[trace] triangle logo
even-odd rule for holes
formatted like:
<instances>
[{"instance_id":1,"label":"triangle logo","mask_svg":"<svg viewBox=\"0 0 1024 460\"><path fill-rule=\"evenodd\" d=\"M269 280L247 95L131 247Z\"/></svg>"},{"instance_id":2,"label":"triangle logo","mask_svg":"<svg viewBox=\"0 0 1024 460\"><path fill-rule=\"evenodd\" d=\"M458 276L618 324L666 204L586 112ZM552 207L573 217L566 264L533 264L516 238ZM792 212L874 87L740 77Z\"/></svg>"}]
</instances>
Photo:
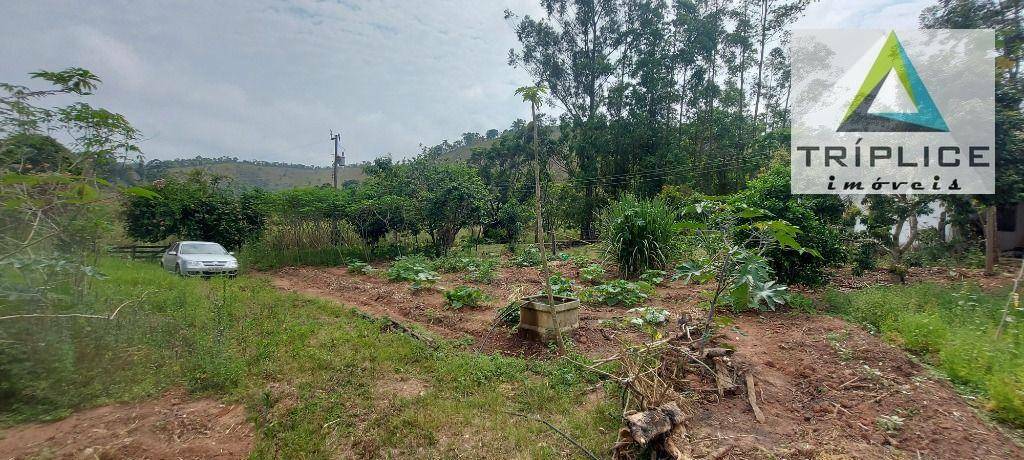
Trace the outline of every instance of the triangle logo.
<instances>
[{"instance_id":1,"label":"triangle logo","mask_svg":"<svg viewBox=\"0 0 1024 460\"><path fill-rule=\"evenodd\" d=\"M891 32L845 114L837 132L948 132L949 128L931 97L906 53L895 32ZM892 72L917 111L906 113L890 112L871 112L871 108L884 84Z\"/></svg>"}]
</instances>

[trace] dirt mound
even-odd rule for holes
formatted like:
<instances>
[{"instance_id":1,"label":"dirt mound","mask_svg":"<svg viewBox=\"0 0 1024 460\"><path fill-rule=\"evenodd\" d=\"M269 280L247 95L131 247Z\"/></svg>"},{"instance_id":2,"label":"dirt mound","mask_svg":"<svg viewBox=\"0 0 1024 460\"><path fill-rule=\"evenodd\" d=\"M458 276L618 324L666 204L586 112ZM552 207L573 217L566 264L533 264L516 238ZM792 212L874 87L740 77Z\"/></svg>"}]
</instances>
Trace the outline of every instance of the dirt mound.
<instances>
[{"instance_id":1,"label":"dirt mound","mask_svg":"<svg viewBox=\"0 0 1024 460\"><path fill-rule=\"evenodd\" d=\"M710 452L725 443L736 444L730 458L915 458L997 459L1024 458L1024 450L998 428L983 421L949 384L909 358L906 354L840 319L821 316L740 316L732 326L724 328L726 342L735 347L735 356L756 375L759 403L767 422L758 424L745 397L703 401L689 427L699 446Z\"/></svg>"},{"instance_id":2,"label":"dirt mound","mask_svg":"<svg viewBox=\"0 0 1024 460\"><path fill-rule=\"evenodd\" d=\"M253 429L246 420L244 407L237 405L226 405L210 399L191 399L180 392L174 392L155 400L134 404L110 405L80 412L54 423L24 425L0 431L0 451L3 458L27 458L93 459L110 458L181 459L237 459L247 457L252 446Z\"/></svg>"}]
</instances>

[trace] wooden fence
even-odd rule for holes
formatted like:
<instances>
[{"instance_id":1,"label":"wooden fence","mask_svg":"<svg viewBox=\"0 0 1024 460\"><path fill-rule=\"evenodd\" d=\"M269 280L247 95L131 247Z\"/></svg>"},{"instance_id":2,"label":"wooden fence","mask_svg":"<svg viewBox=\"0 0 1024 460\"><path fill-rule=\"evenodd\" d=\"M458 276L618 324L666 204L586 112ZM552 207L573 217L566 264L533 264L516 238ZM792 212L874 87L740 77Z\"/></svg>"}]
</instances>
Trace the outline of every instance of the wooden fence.
<instances>
[{"instance_id":1,"label":"wooden fence","mask_svg":"<svg viewBox=\"0 0 1024 460\"><path fill-rule=\"evenodd\" d=\"M123 246L116 246L109 248L109 253L127 256L134 260L138 258L153 259L159 258L168 247L165 245L127 245Z\"/></svg>"}]
</instances>

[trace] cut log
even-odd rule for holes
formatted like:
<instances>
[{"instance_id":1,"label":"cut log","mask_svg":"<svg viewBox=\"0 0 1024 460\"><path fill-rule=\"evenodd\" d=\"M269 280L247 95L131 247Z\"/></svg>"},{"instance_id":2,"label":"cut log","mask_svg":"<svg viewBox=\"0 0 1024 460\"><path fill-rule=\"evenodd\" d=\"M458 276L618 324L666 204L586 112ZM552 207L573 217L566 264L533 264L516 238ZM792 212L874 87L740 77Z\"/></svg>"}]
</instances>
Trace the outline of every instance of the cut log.
<instances>
[{"instance_id":1,"label":"cut log","mask_svg":"<svg viewBox=\"0 0 1024 460\"><path fill-rule=\"evenodd\" d=\"M765 423L766 420L764 415L757 403L756 396L756 392L754 378L752 374L748 372L745 377L747 389L748 400L754 413L756 420L760 423Z\"/></svg>"},{"instance_id":2,"label":"cut log","mask_svg":"<svg viewBox=\"0 0 1024 460\"><path fill-rule=\"evenodd\" d=\"M720 357L713 358L716 380L716 384L719 396L732 395L736 393L738 385L733 380L728 366L724 360Z\"/></svg>"},{"instance_id":3,"label":"cut log","mask_svg":"<svg viewBox=\"0 0 1024 460\"><path fill-rule=\"evenodd\" d=\"M650 410L625 416L626 425L633 440L642 446L646 446L650 441L672 431L675 426L684 422L685 415L675 402L670 402Z\"/></svg>"}]
</instances>

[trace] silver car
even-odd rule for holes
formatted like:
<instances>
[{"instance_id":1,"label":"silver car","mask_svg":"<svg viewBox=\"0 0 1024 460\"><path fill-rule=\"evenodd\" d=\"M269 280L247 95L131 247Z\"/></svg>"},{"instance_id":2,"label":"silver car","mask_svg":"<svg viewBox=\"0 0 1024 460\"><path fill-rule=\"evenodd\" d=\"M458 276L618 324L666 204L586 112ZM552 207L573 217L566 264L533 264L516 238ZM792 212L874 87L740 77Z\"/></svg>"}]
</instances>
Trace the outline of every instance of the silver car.
<instances>
[{"instance_id":1,"label":"silver car","mask_svg":"<svg viewBox=\"0 0 1024 460\"><path fill-rule=\"evenodd\" d=\"M161 263L165 269L181 275L190 276L237 275L238 263L236 258L219 244L211 242L191 241L183 241L171 245L162 256Z\"/></svg>"}]
</instances>

